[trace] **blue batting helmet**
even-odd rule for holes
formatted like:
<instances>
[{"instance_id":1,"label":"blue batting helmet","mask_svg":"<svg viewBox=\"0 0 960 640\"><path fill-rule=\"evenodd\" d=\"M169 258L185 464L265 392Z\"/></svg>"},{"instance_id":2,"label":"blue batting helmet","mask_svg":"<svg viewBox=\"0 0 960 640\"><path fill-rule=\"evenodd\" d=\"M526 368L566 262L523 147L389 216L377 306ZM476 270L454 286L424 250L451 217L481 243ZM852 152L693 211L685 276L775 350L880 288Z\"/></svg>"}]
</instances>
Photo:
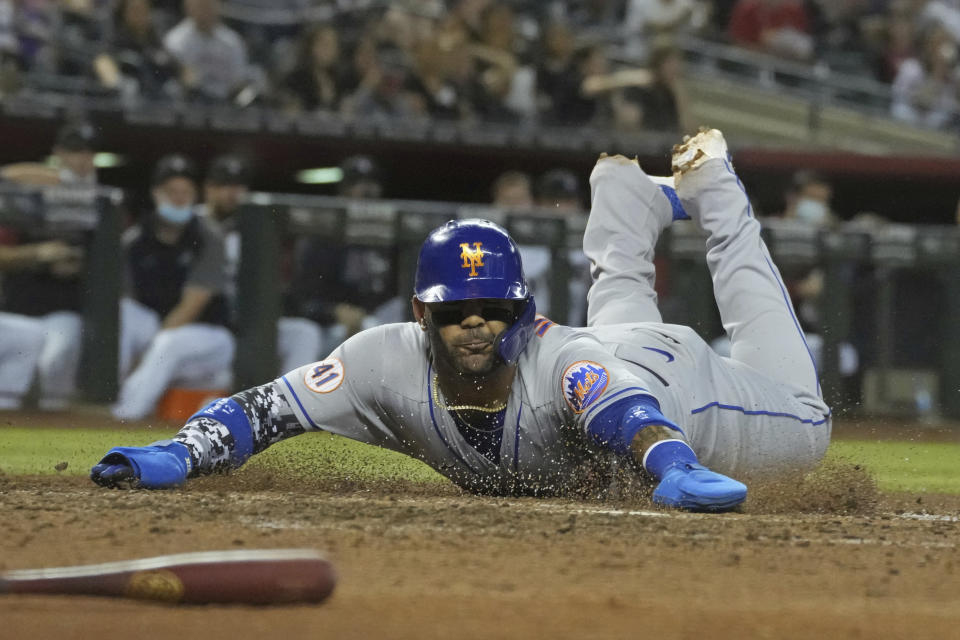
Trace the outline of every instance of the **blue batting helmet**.
<instances>
[{"instance_id":1,"label":"blue batting helmet","mask_svg":"<svg viewBox=\"0 0 960 640\"><path fill-rule=\"evenodd\" d=\"M497 349L501 357L508 363L515 362L526 345L532 332L535 313L535 304L525 279L519 249L505 229L492 222L480 219L453 220L431 232L421 247L417 268L414 290L415 296L424 303L446 302L485 298L521 301L525 303L513 325L498 337Z\"/></svg>"}]
</instances>

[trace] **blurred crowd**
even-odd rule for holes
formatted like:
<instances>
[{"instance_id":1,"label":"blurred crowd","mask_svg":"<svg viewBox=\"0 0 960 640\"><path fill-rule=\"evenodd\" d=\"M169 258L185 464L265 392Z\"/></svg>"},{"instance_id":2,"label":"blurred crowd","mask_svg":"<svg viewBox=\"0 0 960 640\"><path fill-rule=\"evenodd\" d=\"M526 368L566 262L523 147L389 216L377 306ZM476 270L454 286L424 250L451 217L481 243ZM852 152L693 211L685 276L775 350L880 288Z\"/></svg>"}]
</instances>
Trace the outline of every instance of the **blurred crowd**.
<instances>
[{"instance_id":1,"label":"blurred crowd","mask_svg":"<svg viewBox=\"0 0 960 640\"><path fill-rule=\"evenodd\" d=\"M392 115L500 122L533 120L555 125L602 125L626 129L689 130L680 83L683 57L678 48L691 35L813 65L818 64L892 84L894 117L936 127L956 125L958 81L957 45L960 40L960 0L424 0L394 2L325 0L0 0L0 93L15 90L23 72L78 77L130 101L164 99L276 107L291 112L331 112L360 116Z\"/></svg>"}]
</instances>

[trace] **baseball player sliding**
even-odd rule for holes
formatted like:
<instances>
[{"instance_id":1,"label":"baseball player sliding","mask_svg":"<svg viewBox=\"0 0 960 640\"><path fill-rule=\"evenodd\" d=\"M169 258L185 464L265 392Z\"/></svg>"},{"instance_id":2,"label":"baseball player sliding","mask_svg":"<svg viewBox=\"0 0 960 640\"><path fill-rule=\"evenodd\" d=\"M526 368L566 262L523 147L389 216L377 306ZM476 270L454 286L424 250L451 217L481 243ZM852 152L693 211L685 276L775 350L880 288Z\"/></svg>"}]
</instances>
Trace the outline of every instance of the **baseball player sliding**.
<instances>
[{"instance_id":1,"label":"baseball player sliding","mask_svg":"<svg viewBox=\"0 0 960 640\"><path fill-rule=\"evenodd\" d=\"M193 416L173 439L138 448L115 447L92 469L91 478L101 486L161 488L181 484L189 477L239 465L273 443L305 431L321 429L419 458L460 486L475 493L549 495L566 491L582 466L613 455L628 459L655 480L654 503L690 510L723 512L744 502L748 487L726 475L812 467L823 456L830 437L830 414L819 393L816 372L778 272L770 258L719 131L709 129L674 150L675 189L657 186L632 160L602 156L591 175L592 207L583 246L594 267L587 329L562 327L535 313L515 243L500 226L481 220L452 221L432 232L421 248L412 303L416 322L377 327L354 335L324 360L295 370L272 382L214 402ZM661 323L653 287L653 249L660 232L676 218L689 216L708 232L707 257L723 322L732 342L731 358L719 358L690 328Z\"/></svg>"}]
</instances>

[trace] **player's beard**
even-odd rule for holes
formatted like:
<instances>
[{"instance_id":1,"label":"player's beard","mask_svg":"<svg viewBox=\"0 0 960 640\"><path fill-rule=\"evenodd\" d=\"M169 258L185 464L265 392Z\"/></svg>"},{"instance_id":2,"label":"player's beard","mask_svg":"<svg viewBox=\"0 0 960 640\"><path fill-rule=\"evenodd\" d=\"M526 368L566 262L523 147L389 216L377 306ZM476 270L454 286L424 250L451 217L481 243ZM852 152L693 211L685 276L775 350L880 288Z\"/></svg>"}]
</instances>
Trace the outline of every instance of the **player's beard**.
<instances>
[{"instance_id":1,"label":"player's beard","mask_svg":"<svg viewBox=\"0 0 960 640\"><path fill-rule=\"evenodd\" d=\"M496 336L476 334L476 338L480 340L490 340L490 351L480 354L474 354L460 355L456 353L457 345L450 346L446 344L440 334L439 330L434 323L427 321L427 327L432 350L438 371L445 374L453 374L478 381L498 373L500 368L505 364L495 351Z\"/></svg>"}]
</instances>

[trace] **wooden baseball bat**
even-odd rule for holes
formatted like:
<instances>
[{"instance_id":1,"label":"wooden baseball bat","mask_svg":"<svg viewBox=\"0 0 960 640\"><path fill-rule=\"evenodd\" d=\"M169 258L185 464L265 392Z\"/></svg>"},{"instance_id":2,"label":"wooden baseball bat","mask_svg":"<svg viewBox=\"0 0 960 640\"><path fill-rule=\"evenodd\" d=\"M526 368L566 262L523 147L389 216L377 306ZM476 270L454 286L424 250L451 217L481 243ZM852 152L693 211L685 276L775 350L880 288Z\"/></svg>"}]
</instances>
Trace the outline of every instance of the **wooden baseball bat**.
<instances>
[{"instance_id":1,"label":"wooden baseball bat","mask_svg":"<svg viewBox=\"0 0 960 640\"><path fill-rule=\"evenodd\" d=\"M258 604L319 603L330 595L336 582L336 571L319 551L308 549L274 549L270 550L237 550L187 553L92 565L9 571L0 575L0 593L90 595L133 598L173 603L198 604Z\"/></svg>"}]
</instances>

